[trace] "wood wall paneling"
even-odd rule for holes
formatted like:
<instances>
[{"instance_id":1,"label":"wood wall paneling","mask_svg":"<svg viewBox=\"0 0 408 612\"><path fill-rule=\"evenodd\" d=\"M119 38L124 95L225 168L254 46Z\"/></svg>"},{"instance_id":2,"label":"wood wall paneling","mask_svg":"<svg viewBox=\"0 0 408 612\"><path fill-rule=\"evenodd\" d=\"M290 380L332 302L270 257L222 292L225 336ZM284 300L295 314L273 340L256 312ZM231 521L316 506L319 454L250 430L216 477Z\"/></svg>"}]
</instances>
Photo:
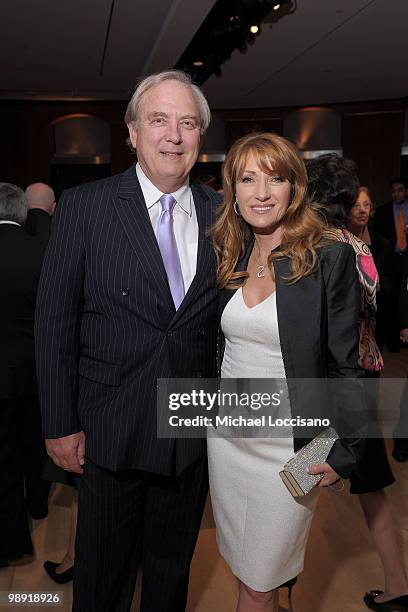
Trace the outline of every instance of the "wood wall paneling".
<instances>
[{"instance_id":1,"label":"wood wall paneling","mask_svg":"<svg viewBox=\"0 0 408 612\"><path fill-rule=\"evenodd\" d=\"M0 180L17 184L24 188L29 184L37 181L50 182L50 169L53 148L50 136L50 123L56 119L74 113L86 113L101 118L108 122L111 128L111 173L118 173L127 168L134 160L125 143L127 132L123 119L127 103L123 101L93 102L71 102L1 101L0 106Z\"/></svg>"},{"instance_id":2,"label":"wood wall paneling","mask_svg":"<svg viewBox=\"0 0 408 612\"><path fill-rule=\"evenodd\" d=\"M368 186L371 190L373 199L378 206L390 200L390 180L399 175L400 171L401 148L403 138L404 114L401 110L392 112L382 112L363 114L344 115L342 125L343 155L352 159L358 164L360 183Z\"/></svg>"},{"instance_id":3,"label":"wood wall paneling","mask_svg":"<svg viewBox=\"0 0 408 612\"><path fill-rule=\"evenodd\" d=\"M68 101L53 102L43 101L16 101L2 100L0 104L0 181L13 182L23 187L34 181L49 182L52 147L49 124L57 118L73 113L87 113L106 120L111 128L111 173L115 174L127 168L135 159L125 144L127 133L123 120L127 101L94 101L90 102ZM344 154L356 161L359 167L361 182L368 184L373 191L373 196L379 205L389 199L389 180L400 172L400 154L405 110L408 106L408 99L326 105L342 116L342 141ZM237 138L253 131L269 131L282 134L283 115L292 109L266 108L262 109L223 109L215 111L216 116L225 122L227 150Z\"/></svg>"},{"instance_id":4,"label":"wood wall paneling","mask_svg":"<svg viewBox=\"0 0 408 612\"><path fill-rule=\"evenodd\" d=\"M225 125L226 135L226 145L228 150L237 139L252 132L273 132L278 134L282 134L282 119L272 119L256 118L252 119L249 118L245 119L226 121Z\"/></svg>"}]
</instances>

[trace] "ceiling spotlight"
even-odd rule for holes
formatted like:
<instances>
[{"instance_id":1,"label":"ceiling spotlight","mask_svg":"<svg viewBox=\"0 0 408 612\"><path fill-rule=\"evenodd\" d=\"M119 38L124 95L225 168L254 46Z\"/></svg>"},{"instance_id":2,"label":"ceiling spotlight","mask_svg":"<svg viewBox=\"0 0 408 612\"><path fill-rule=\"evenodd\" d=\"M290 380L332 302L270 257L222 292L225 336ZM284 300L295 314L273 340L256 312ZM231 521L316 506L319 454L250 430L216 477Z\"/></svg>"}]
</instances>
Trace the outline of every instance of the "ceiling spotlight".
<instances>
[{"instance_id":1,"label":"ceiling spotlight","mask_svg":"<svg viewBox=\"0 0 408 612\"><path fill-rule=\"evenodd\" d=\"M194 61L193 64L196 67L202 67L204 64L204 62L200 60L196 60L198 61Z\"/></svg>"},{"instance_id":2,"label":"ceiling spotlight","mask_svg":"<svg viewBox=\"0 0 408 612\"><path fill-rule=\"evenodd\" d=\"M257 34L259 30L259 26L257 25L252 25L250 28L250 32L253 34Z\"/></svg>"},{"instance_id":3,"label":"ceiling spotlight","mask_svg":"<svg viewBox=\"0 0 408 612\"><path fill-rule=\"evenodd\" d=\"M281 5L281 3L275 3L273 6L273 10L276 11L280 9Z\"/></svg>"}]
</instances>

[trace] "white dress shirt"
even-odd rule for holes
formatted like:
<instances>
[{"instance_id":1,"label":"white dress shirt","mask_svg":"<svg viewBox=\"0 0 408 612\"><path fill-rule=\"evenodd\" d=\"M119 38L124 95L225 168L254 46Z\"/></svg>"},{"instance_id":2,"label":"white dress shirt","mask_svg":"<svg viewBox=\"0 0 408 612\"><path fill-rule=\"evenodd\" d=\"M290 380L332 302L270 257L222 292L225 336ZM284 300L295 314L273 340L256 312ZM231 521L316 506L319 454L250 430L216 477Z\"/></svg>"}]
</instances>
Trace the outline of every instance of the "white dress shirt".
<instances>
[{"instance_id":1,"label":"white dress shirt","mask_svg":"<svg viewBox=\"0 0 408 612\"><path fill-rule=\"evenodd\" d=\"M173 224L174 232L179 254L185 290L186 294L191 284L196 272L198 243L198 222L191 188L190 188L188 178L186 182L181 188L171 194L177 200L173 210ZM136 165L136 173L141 187L152 225L152 226L157 237L157 225L162 209L159 199L163 194L147 177L138 163Z\"/></svg>"}]
</instances>

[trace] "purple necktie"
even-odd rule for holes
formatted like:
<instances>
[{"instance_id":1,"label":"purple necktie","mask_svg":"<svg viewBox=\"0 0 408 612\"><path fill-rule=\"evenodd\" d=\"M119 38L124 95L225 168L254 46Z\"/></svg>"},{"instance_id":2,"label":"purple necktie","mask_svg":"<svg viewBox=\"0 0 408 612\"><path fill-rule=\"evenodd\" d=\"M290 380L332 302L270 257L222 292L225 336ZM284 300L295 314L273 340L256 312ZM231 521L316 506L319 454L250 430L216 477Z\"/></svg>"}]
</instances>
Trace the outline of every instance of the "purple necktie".
<instances>
[{"instance_id":1,"label":"purple necktie","mask_svg":"<svg viewBox=\"0 0 408 612\"><path fill-rule=\"evenodd\" d=\"M159 199L162 209L157 226L157 240L162 257L174 303L177 310L183 300L185 293L181 264L173 229L173 210L177 200L170 194L164 194Z\"/></svg>"}]
</instances>

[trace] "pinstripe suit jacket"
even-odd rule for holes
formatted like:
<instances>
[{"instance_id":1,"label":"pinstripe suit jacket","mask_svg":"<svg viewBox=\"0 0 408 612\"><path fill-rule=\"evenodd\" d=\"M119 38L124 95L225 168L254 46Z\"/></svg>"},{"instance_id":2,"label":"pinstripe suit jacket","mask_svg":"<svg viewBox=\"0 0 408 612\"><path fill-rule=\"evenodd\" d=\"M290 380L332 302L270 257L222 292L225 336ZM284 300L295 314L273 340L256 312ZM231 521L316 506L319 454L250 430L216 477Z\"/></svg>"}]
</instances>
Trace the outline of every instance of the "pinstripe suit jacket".
<instances>
[{"instance_id":1,"label":"pinstripe suit jacket","mask_svg":"<svg viewBox=\"0 0 408 612\"><path fill-rule=\"evenodd\" d=\"M199 234L196 275L179 309L175 311L163 263L134 167L123 174L68 190L63 195L54 218L50 241L44 263L39 287L36 317L36 356L44 435L48 438L63 437L83 429L86 435L86 455L98 465L114 470L139 469L161 474L178 473L205 453L205 442L201 440L178 440L156 439L156 379L162 377L212 377L215 372L216 337L216 300L215 257L205 231L213 220L214 209L220 198L214 191L200 184L191 184L198 218Z\"/></svg>"}]
</instances>

